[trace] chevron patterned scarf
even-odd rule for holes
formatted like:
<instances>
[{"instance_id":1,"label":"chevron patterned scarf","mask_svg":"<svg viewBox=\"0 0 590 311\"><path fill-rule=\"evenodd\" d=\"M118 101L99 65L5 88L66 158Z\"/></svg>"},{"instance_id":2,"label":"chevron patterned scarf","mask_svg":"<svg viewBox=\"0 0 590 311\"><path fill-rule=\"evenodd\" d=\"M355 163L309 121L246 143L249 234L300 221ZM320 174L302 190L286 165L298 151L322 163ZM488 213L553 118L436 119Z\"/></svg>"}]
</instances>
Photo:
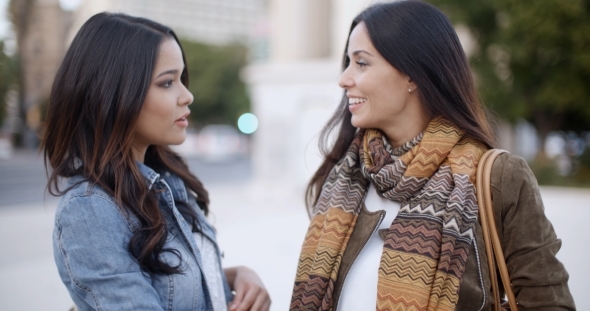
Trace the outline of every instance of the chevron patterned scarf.
<instances>
[{"instance_id":1,"label":"chevron patterned scarf","mask_svg":"<svg viewBox=\"0 0 590 311\"><path fill-rule=\"evenodd\" d=\"M393 149L379 130L359 130L346 154L334 167L323 185L319 199L314 207L312 219L302 247L290 309L295 310L332 310L334 284L337 278L343 254L352 233L368 187L371 182L382 197L402 203L400 210L388 231L384 244L378 274L376 310L454 310L458 300L458 292L471 244L474 239L474 229L478 214L474 182L477 162L486 149L484 145L464 136L462 131L445 119L439 117L432 120L424 133L403 147Z\"/></svg>"}]
</instances>

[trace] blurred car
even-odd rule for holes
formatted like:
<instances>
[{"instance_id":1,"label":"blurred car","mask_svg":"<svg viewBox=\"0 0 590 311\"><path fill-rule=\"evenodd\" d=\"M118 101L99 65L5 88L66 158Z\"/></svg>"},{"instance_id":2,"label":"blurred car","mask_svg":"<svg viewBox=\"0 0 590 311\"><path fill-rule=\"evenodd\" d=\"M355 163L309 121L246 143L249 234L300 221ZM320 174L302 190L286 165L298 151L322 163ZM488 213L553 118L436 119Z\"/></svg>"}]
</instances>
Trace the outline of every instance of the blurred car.
<instances>
[{"instance_id":1,"label":"blurred car","mask_svg":"<svg viewBox=\"0 0 590 311\"><path fill-rule=\"evenodd\" d=\"M246 137L238 132L234 127L227 125L216 124L212 125L208 125L202 128L197 137L196 142L197 157L203 160L213 162L225 161L248 155L247 154L248 147L247 149L248 142Z\"/></svg>"}]
</instances>

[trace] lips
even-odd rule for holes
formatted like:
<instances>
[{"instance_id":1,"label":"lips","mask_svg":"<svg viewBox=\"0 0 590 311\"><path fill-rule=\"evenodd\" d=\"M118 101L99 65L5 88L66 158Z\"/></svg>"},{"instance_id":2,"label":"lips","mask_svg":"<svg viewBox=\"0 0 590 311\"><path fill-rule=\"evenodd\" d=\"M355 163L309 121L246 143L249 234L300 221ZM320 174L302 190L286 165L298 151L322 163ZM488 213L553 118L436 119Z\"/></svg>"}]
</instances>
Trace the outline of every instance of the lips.
<instances>
[{"instance_id":1,"label":"lips","mask_svg":"<svg viewBox=\"0 0 590 311\"><path fill-rule=\"evenodd\" d=\"M189 112L185 114L180 118L174 121L186 121L188 116L190 115L190 112Z\"/></svg>"}]
</instances>

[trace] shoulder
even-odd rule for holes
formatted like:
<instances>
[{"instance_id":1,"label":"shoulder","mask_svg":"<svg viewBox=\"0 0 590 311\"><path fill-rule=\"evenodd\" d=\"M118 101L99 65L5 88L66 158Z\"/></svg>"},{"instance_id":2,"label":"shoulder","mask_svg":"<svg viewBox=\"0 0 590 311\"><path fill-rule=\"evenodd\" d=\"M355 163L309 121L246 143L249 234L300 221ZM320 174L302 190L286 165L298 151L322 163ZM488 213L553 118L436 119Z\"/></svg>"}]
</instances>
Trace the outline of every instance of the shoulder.
<instances>
[{"instance_id":1,"label":"shoulder","mask_svg":"<svg viewBox=\"0 0 590 311\"><path fill-rule=\"evenodd\" d=\"M520 156L509 153L505 153L497 157L492 168L491 184L492 188L499 190L510 188L514 189L522 187L525 184L534 187L539 187L533 173L525 160Z\"/></svg>"},{"instance_id":2,"label":"shoulder","mask_svg":"<svg viewBox=\"0 0 590 311\"><path fill-rule=\"evenodd\" d=\"M83 180L79 178L74 178L68 181L68 187L71 187L61 199L58 204L55 216L57 224L64 223L83 222L106 223L118 223L125 224L132 232L137 225L137 222L130 213L123 209L109 193L99 186L88 181Z\"/></svg>"},{"instance_id":3,"label":"shoulder","mask_svg":"<svg viewBox=\"0 0 590 311\"><path fill-rule=\"evenodd\" d=\"M543 215L544 209L539 187L536 178L525 160L521 157L516 155L506 153L499 156L494 163L492 170L491 183L492 191L493 205L496 215L496 222L501 221L508 216L512 219L518 219L515 214L527 215L531 218L533 214Z\"/></svg>"},{"instance_id":4,"label":"shoulder","mask_svg":"<svg viewBox=\"0 0 590 311\"><path fill-rule=\"evenodd\" d=\"M72 200L80 200L103 202L107 202L116 205L114 198L105 190L100 186L89 181L80 176L75 176L69 179L68 178L66 185L64 186L67 191L62 198L60 205L65 202Z\"/></svg>"}]
</instances>

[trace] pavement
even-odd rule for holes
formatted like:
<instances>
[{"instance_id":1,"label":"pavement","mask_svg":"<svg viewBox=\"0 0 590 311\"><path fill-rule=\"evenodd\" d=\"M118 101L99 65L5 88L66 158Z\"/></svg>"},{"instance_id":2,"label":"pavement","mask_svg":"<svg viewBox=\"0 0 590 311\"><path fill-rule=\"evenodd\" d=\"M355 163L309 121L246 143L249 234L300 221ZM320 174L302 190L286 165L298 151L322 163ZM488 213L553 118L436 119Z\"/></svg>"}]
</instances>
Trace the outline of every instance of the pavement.
<instances>
[{"instance_id":1,"label":"pavement","mask_svg":"<svg viewBox=\"0 0 590 311\"><path fill-rule=\"evenodd\" d=\"M210 219L218 231L218 241L224 253L224 266L245 265L257 270L273 300L271 310L275 311L288 309L299 252L308 224L308 219L303 203L303 190L277 183L255 181L245 173L237 182L213 181L208 188L212 202ZM0 284L0 310L34 310L63 311L69 308L72 302L59 277L53 261L51 238L56 201L53 197L47 197L42 201L0 205ZM590 310L590 297L586 294L590 288L587 281L590 277L590 266L586 263L590 255L589 245L590 233L590 190L552 187L541 187L542 194L548 218L552 221L558 236L563 240L563 247L557 255L571 275L569 285L579 310Z\"/></svg>"}]
</instances>

